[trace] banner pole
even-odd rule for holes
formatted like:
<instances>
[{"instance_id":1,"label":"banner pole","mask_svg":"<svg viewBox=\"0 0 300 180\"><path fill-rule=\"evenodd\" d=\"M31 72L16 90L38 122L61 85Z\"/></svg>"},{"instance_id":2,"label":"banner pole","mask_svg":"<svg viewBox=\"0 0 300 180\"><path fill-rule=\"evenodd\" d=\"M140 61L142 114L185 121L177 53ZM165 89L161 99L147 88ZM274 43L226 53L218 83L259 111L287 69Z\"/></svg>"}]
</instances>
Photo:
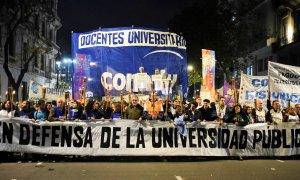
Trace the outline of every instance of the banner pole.
<instances>
[{"instance_id":1,"label":"banner pole","mask_svg":"<svg viewBox=\"0 0 300 180\"><path fill-rule=\"evenodd\" d=\"M120 96L121 108L121 118L124 119L123 110L124 105L123 98L123 94L121 90Z\"/></svg>"}]
</instances>

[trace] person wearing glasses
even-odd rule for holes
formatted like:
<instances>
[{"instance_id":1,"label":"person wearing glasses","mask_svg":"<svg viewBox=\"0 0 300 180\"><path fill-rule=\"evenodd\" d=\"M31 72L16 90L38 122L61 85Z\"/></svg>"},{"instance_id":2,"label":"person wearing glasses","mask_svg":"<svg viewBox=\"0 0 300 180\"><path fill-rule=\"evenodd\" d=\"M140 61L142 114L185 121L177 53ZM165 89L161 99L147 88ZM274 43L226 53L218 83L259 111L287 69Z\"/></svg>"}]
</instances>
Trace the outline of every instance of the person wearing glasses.
<instances>
[{"instance_id":1,"label":"person wearing glasses","mask_svg":"<svg viewBox=\"0 0 300 180\"><path fill-rule=\"evenodd\" d=\"M125 119L136 120L142 120L143 114L143 112L144 108L139 104L139 100L138 96L134 95L131 98L131 104L126 108L125 113L125 117L124 117Z\"/></svg>"}]
</instances>

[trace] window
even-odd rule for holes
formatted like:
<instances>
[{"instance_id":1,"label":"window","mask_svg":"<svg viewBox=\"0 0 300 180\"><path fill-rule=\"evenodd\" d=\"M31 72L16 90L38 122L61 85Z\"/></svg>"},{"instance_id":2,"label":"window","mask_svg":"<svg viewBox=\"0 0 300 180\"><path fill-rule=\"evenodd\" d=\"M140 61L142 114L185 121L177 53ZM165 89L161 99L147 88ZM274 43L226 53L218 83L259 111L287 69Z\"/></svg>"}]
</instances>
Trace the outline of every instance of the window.
<instances>
[{"instance_id":1,"label":"window","mask_svg":"<svg viewBox=\"0 0 300 180\"><path fill-rule=\"evenodd\" d=\"M264 71L268 70L268 58L265 58L263 64L263 69Z\"/></svg>"},{"instance_id":2,"label":"window","mask_svg":"<svg viewBox=\"0 0 300 180\"><path fill-rule=\"evenodd\" d=\"M42 54L41 57L41 66L40 68L43 72L45 69L45 55Z\"/></svg>"},{"instance_id":3,"label":"window","mask_svg":"<svg viewBox=\"0 0 300 180\"><path fill-rule=\"evenodd\" d=\"M39 18L37 14L35 17L35 25L34 26L36 31L39 31Z\"/></svg>"},{"instance_id":4,"label":"window","mask_svg":"<svg viewBox=\"0 0 300 180\"><path fill-rule=\"evenodd\" d=\"M52 68L51 66L52 73L55 73L56 62L53 58L52 63Z\"/></svg>"},{"instance_id":5,"label":"window","mask_svg":"<svg viewBox=\"0 0 300 180\"><path fill-rule=\"evenodd\" d=\"M263 59L259 59L257 64L258 68L257 67L258 71L259 72L263 71Z\"/></svg>"},{"instance_id":6,"label":"window","mask_svg":"<svg viewBox=\"0 0 300 180\"><path fill-rule=\"evenodd\" d=\"M0 26L0 50L2 47L2 26Z\"/></svg>"},{"instance_id":7,"label":"window","mask_svg":"<svg viewBox=\"0 0 300 180\"><path fill-rule=\"evenodd\" d=\"M38 61L36 55L33 60L34 64L34 67L37 68L38 68Z\"/></svg>"},{"instance_id":8,"label":"window","mask_svg":"<svg viewBox=\"0 0 300 180\"><path fill-rule=\"evenodd\" d=\"M52 65L52 59L48 59L47 62L47 72L50 73L51 73Z\"/></svg>"},{"instance_id":9,"label":"window","mask_svg":"<svg viewBox=\"0 0 300 180\"><path fill-rule=\"evenodd\" d=\"M49 39L52 41L54 41L53 36L53 31L54 30L50 29L49 34Z\"/></svg>"},{"instance_id":10,"label":"window","mask_svg":"<svg viewBox=\"0 0 300 180\"><path fill-rule=\"evenodd\" d=\"M42 36L45 37L46 37L46 22L44 21L42 21Z\"/></svg>"}]
</instances>

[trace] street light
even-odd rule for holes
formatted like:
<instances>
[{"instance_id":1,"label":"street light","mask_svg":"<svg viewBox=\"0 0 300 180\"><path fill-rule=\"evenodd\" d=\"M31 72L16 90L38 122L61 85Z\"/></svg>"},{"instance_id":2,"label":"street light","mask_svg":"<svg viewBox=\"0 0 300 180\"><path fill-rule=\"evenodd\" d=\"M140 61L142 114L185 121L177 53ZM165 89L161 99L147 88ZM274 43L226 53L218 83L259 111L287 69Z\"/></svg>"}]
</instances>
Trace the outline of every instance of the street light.
<instances>
[{"instance_id":1,"label":"street light","mask_svg":"<svg viewBox=\"0 0 300 180\"><path fill-rule=\"evenodd\" d=\"M188 69L189 72L192 72L194 69L192 65L188 65L187 69ZM195 83L195 80L193 80L194 81L193 84L194 88L193 97L194 95L196 99Z\"/></svg>"},{"instance_id":2,"label":"street light","mask_svg":"<svg viewBox=\"0 0 300 180\"><path fill-rule=\"evenodd\" d=\"M187 69L189 70L187 71L192 71L193 70L193 66L192 65L188 65Z\"/></svg>"}]
</instances>

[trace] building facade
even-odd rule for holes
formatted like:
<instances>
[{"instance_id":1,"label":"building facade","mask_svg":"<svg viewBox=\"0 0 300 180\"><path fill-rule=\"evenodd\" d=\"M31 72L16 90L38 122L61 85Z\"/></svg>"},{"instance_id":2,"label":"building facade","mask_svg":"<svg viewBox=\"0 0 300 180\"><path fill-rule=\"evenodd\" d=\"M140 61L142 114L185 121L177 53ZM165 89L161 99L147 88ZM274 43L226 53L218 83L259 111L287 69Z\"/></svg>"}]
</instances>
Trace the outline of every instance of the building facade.
<instances>
[{"instance_id":1,"label":"building facade","mask_svg":"<svg viewBox=\"0 0 300 180\"><path fill-rule=\"evenodd\" d=\"M255 4L251 10L254 16L255 23L249 32L249 47L248 51L252 58L252 60L248 62L247 74L256 75L267 75L268 65L268 61L272 61L284 64L296 66L300 66L300 0L267 0L255 1L250 1Z\"/></svg>"},{"instance_id":2,"label":"building facade","mask_svg":"<svg viewBox=\"0 0 300 180\"><path fill-rule=\"evenodd\" d=\"M3 101L9 88L12 88L11 84L3 67L5 60L5 50L8 50L9 59L8 62L9 69L16 82L21 71L28 60L30 59L29 67L22 80L22 84L19 89L13 89L18 93L20 98L27 99L28 90L29 90L30 81L34 81L41 85L49 87L55 87L57 82L56 79L57 76L56 71L56 59L58 56L60 48L56 43L56 36L58 29L62 26L59 18L57 14L57 10L58 0L51 0L25 1L25 4L17 0L13 1L9 0L0 1L0 93ZM5 45L7 41L8 46ZM12 29L16 26L15 30Z\"/></svg>"}]
</instances>

